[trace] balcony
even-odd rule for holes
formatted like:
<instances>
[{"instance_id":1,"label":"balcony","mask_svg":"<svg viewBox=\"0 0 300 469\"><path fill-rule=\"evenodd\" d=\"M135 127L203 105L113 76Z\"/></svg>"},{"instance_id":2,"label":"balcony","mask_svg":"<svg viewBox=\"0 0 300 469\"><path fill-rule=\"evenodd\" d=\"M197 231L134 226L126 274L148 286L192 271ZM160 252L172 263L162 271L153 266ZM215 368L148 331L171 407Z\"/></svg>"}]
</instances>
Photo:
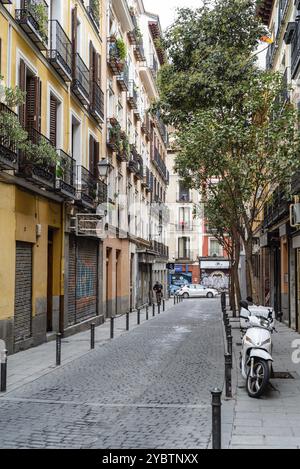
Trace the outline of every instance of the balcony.
<instances>
[{"instance_id":1,"label":"balcony","mask_svg":"<svg viewBox=\"0 0 300 469\"><path fill-rule=\"evenodd\" d=\"M270 201L266 205L264 209L264 215L263 228L265 229L270 227L285 217L289 215L289 202L286 197L284 192L277 188L272 195Z\"/></svg>"},{"instance_id":2,"label":"balcony","mask_svg":"<svg viewBox=\"0 0 300 469\"><path fill-rule=\"evenodd\" d=\"M176 253L176 260L181 261L190 261L191 259L191 250L189 249L187 249L180 252Z\"/></svg>"},{"instance_id":3,"label":"balcony","mask_svg":"<svg viewBox=\"0 0 300 469\"><path fill-rule=\"evenodd\" d=\"M271 69L273 65L274 58L276 49L276 45L275 42L271 44L270 44L267 51L266 60L266 67L267 69Z\"/></svg>"},{"instance_id":4,"label":"balcony","mask_svg":"<svg viewBox=\"0 0 300 469\"><path fill-rule=\"evenodd\" d=\"M2 129L0 123L0 170L17 170L18 166L18 151L15 143L11 139L10 137L6 136L5 129ZM0 112L1 116L5 119L5 114L9 114L17 119L19 117L15 113L6 106L0 102Z\"/></svg>"},{"instance_id":5,"label":"balcony","mask_svg":"<svg viewBox=\"0 0 300 469\"><path fill-rule=\"evenodd\" d=\"M75 53L74 64L73 78L71 88L73 92L84 106L90 104L90 77L89 70L78 53Z\"/></svg>"},{"instance_id":6,"label":"balcony","mask_svg":"<svg viewBox=\"0 0 300 469\"><path fill-rule=\"evenodd\" d=\"M193 231L193 223L189 221L182 221L176 225L176 228L178 232L183 233Z\"/></svg>"},{"instance_id":7,"label":"balcony","mask_svg":"<svg viewBox=\"0 0 300 469\"><path fill-rule=\"evenodd\" d=\"M128 165L128 170L132 173L136 174L138 173L140 169L139 164L139 155L137 152L135 145L131 145L131 150Z\"/></svg>"},{"instance_id":8,"label":"balcony","mask_svg":"<svg viewBox=\"0 0 300 469\"><path fill-rule=\"evenodd\" d=\"M151 137L151 121L149 115L149 113L147 112L144 117L144 118L142 122L141 129L142 131L145 135L148 141Z\"/></svg>"},{"instance_id":9,"label":"balcony","mask_svg":"<svg viewBox=\"0 0 300 469\"><path fill-rule=\"evenodd\" d=\"M169 142L168 133L167 128L163 121L159 112L158 111L155 117L156 123L157 128L164 143L167 146Z\"/></svg>"},{"instance_id":10,"label":"balcony","mask_svg":"<svg viewBox=\"0 0 300 469\"><path fill-rule=\"evenodd\" d=\"M56 180L55 187L56 191L65 198L71 200L76 200L76 160L62 150L58 150L58 161L56 167Z\"/></svg>"},{"instance_id":11,"label":"balcony","mask_svg":"<svg viewBox=\"0 0 300 469\"><path fill-rule=\"evenodd\" d=\"M116 118L112 118L108 120L107 133L107 145L111 150L115 152L119 150L122 132L121 131L121 127L119 123Z\"/></svg>"},{"instance_id":12,"label":"balcony","mask_svg":"<svg viewBox=\"0 0 300 469\"><path fill-rule=\"evenodd\" d=\"M99 33L100 29L100 15L99 2L98 2L94 0L90 0L90 5L86 7L89 16L93 24Z\"/></svg>"},{"instance_id":13,"label":"balcony","mask_svg":"<svg viewBox=\"0 0 300 469\"><path fill-rule=\"evenodd\" d=\"M190 192L181 192L177 194L176 199L177 203L191 203L193 202L192 199Z\"/></svg>"},{"instance_id":14,"label":"balcony","mask_svg":"<svg viewBox=\"0 0 300 469\"><path fill-rule=\"evenodd\" d=\"M12 0L0 0L0 3L5 5L6 4L10 4L8 5L12 4Z\"/></svg>"},{"instance_id":15,"label":"balcony","mask_svg":"<svg viewBox=\"0 0 300 469\"><path fill-rule=\"evenodd\" d=\"M22 9L15 9L15 15L16 21L22 29L28 36L37 47L41 51L47 50L48 38L48 7L47 3L43 0L25 0L21 3L24 5Z\"/></svg>"},{"instance_id":16,"label":"balcony","mask_svg":"<svg viewBox=\"0 0 300 469\"><path fill-rule=\"evenodd\" d=\"M24 177L40 187L53 190L55 189L56 166L56 162L49 158L41 152L41 156L38 151L34 154L27 152L22 152L20 158L19 171L20 175ZM42 134L33 128L27 129L28 135L28 139L35 147L49 145L49 147L53 147L50 140Z\"/></svg>"},{"instance_id":17,"label":"balcony","mask_svg":"<svg viewBox=\"0 0 300 469\"><path fill-rule=\"evenodd\" d=\"M86 208L92 209L96 209L97 199L97 185L98 181L85 167L81 166L77 166L77 200L80 204Z\"/></svg>"},{"instance_id":18,"label":"balcony","mask_svg":"<svg viewBox=\"0 0 300 469\"><path fill-rule=\"evenodd\" d=\"M154 54L150 54L149 61L149 67L153 76L154 79L156 80L158 73L159 69L159 65L157 60Z\"/></svg>"},{"instance_id":19,"label":"balcony","mask_svg":"<svg viewBox=\"0 0 300 469\"><path fill-rule=\"evenodd\" d=\"M47 53L47 57L49 61L56 70L57 72L65 82L72 82L72 46L71 42L63 29L60 24L57 20L50 20L50 48Z\"/></svg>"},{"instance_id":20,"label":"balcony","mask_svg":"<svg viewBox=\"0 0 300 469\"><path fill-rule=\"evenodd\" d=\"M109 64L111 70L114 75L119 76L120 74L123 70L125 65L124 61L121 60L120 53L114 38L109 38L108 41L108 66Z\"/></svg>"},{"instance_id":21,"label":"balcony","mask_svg":"<svg viewBox=\"0 0 300 469\"><path fill-rule=\"evenodd\" d=\"M117 82L120 87L122 90L123 91L128 91L129 87L129 68L127 62L124 66L123 70L117 77Z\"/></svg>"},{"instance_id":22,"label":"balcony","mask_svg":"<svg viewBox=\"0 0 300 469\"><path fill-rule=\"evenodd\" d=\"M128 38L131 45L136 45L139 40L141 36L141 34L137 19L137 18L133 9L131 7L130 10L130 14L131 18L134 28L128 32Z\"/></svg>"},{"instance_id":23,"label":"balcony","mask_svg":"<svg viewBox=\"0 0 300 469\"><path fill-rule=\"evenodd\" d=\"M154 154L153 163L160 175L162 177L166 184L169 184L169 173L163 160L157 148L154 148Z\"/></svg>"},{"instance_id":24,"label":"balcony","mask_svg":"<svg viewBox=\"0 0 300 469\"><path fill-rule=\"evenodd\" d=\"M169 247L165 245L162 243L155 241L152 242L152 247L153 251L157 253L157 254L160 258L169 259Z\"/></svg>"},{"instance_id":25,"label":"balcony","mask_svg":"<svg viewBox=\"0 0 300 469\"><path fill-rule=\"evenodd\" d=\"M143 41L142 38L140 38L134 47L134 53L136 60L142 62L146 60L144 49Z\"/></svg>"},{"instance_id":26,"label":"balcony","mask_svg":"<svg viewBox=\"0 0 300 469\"><path fill-rule=\"evenodd\" d=\"M90 100L90 107L89 109L90 113L95 119L100 124L104 122L104 94L99 85L97 82L94 81L90 83L90 89L91 93Z\"/></svg>"},{"instance_id":27,"label":"balcony","mask_svg":"<svg viewBox=\"0 0 300 469\"><path fill-rule=\"evenodd\" d=\"M130 105L131 109L138 111L138 89L134 81L135 80L130 80L129 83L129 88L127 98L128 104Z\"/></svg>"},{"instance_id":28,"label":"balcony","mask_svg":"<svg viewBox=\"0 0 300 469\"><path fill-rule=\"evenodd\" d=\"M100 204L107 203L108 197L108 185L103 182L99 180L98 183L98 198L97 196L98 204Z\"/></svg>"},{"instance_id":29,"label":"balcony","mask_svg":"<svg viewBox=\"0 0 300 469\"><path fill-rule=\"evenodd\" d=\"M144 173L143 180L142 184L147 191L147 192L151 192L152 185L151 182L151 173L148 167L144 167Z\"/></svg>"},{"instance_id":30,"label":"balcony","mask_svg":"<svg viewBox=\"0 0 300 469\"><path fill-rule=\"evenodd\" d=\"M128 137L125 132L121 132L120 135L120 141L117 150L117 159L121 162L129 162L130 154L130 146Z\"/></svg>"}]
</instances>

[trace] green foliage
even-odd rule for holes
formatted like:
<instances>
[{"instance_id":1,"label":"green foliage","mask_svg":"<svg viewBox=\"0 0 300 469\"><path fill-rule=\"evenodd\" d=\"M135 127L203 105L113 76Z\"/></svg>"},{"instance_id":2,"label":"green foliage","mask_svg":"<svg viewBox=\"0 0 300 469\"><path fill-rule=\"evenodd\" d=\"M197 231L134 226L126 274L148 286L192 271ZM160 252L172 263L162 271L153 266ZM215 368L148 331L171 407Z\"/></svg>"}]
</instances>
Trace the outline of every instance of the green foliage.
<instances>
[{"instance_id":1,"label":"green foliage","mask_svg":"<svg viewBox=\"0 0 300 469\"><path fill-rule=\"evenodd\" d=\"M118 38L116 41L116 46L118 51L119 59L123 62L124 62L127 56L127 52L126 45L123 39L122 38Z\"/></svg>"},{"instance_id":2,"label":"green foliage","mask_svg":"<svg viewBox=\"0 0 300 469\"><path fill-rule=\"evenodd\" d=\"M28 142L26 150L26 156L35 164L39 165L43 165L47 167L53 167L57 165L58 159L58 155L55 149L46 139L42 137L38 145L32 142Z\"/></svg>"},{"instance_id":3,"label":"green foliage","mask_svg":"<svg viewBox=\"0 0 300 469\"><path fill-rule=\"evenodd\" d=\"M47 40L48 32L48 14L47 9L43 3L36 3L30 2L28 6L28 8L31 14L37 22L39 31L44 40Z\"/></svg>"},{"instance_id":4,"label":"green foliage","mask_svg":"<svg viewBox=\"0 0 300 469\"><path fill-rule=\"evenodd\" d=\"M26 143L28 136L27 132L23 129L19 122L18 117L13 113L4 111L0 113L0 136L3 137L6 141L10 142L15 145L18 150L24 150L26 147Z\"/></svg>"}]
</instances>

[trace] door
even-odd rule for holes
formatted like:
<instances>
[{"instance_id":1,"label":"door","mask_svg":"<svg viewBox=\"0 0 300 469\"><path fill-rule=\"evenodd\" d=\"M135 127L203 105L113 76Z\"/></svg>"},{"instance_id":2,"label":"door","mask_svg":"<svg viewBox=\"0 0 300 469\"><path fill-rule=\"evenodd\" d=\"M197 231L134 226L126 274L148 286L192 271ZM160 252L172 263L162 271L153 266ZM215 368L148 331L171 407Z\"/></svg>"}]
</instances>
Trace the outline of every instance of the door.
<instances>
[{"instance_id":1,"label":"door","mask_svg":"<svg viewBox=\"0 0 300 469\"><path fill-rule=\"evenodd\" d=\"M14 323L14 339L16 343L30 338L32 333L32 245L28 243L18 242L16 244L16 266L15 289L15 300Z\"/></svg>"},{"instance_id":2,"label":"door","mask_svg":"<svg viewBox=\"0 0 300 469\"><path fill-rule=\"evenodd\" d=\"M51 332L53 329L53 232L50 228L48 231L48 248L47 271L47 332Z\"/></svg>"}]
</instances>

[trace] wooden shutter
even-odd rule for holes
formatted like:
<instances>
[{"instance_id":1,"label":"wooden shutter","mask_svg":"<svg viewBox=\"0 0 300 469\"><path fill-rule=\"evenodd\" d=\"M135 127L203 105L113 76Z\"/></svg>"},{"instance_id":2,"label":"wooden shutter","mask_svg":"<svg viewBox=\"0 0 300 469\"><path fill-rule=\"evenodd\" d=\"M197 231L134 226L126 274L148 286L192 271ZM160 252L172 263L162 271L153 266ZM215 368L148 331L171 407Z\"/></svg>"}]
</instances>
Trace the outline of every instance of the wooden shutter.
<instances>
[{"instance_id":1,"label":"wooden shutter","mask_svg":"<svg viewBox=\"0 0 300 469\"><path fill-rule=\"evenodd\" d=\"M94 173L95 177L98 177L98 166L99 160L100 146L99 142L95 141L94 142Z\"/></svg>"},{"instance_id":2,"label":"wooden shutter","mask_svg":"<svg viewBox=\"0 0 300 469\"><path fill-rule=\"evenodd\" d=\"M95 161L94 148L95 150L94 143L94 139L90 134L89 141L89 170L94 176Z\"/></svg>"},{"instance_id":3,"label":"wooden shutter","mask_svg":"<svg viewBox=\"0 0 300 469\"><path fill-rule=\"evenodd\" d=\"M89 62L89 67L90 87L90 100L92 107L94 104L94 97L95 99L94 92L94 83L93 83L95 80L95 49L94 49L92 41L90 41L89 50L90 59Z\"/></svg>"},{"instance_id":4,"label":"wooden shutter","mask_svg":"<svg viewBox=\"0 0 300 469\"><path fill-rule=\"evenodd\" d=\"M58 104L56 99L52 94L50 97L50 140L52 144L56 149L57 147L57 114Z\"/></svg>"},{"instance_id":5,"label":"wooden shutter","mask_svg":"<svg viewBox=\"0 0 300 469\"><path fill-rule=\"evenodd\" d=\"M41 122L40 124L41 118L41 83L39 77L30 77L27 83L26 108L26 126L28 129L32 128L40 132Z\"/></svg>"},{"instance_id":6,"label":"wooden shutter","mask_svg":"<svg viewBox=\"0 0 300 469\"><path fill-rule=\"evenodd\" d=\"M72 11L72 59L72 73L73 77L75 77L76 65L77 42L78 38L77 37L77 21L78 23L77 14L77 6L75 6Z\"/></svg>"},{"instance_id":7,"label":"wooden shutter","mask_svg":"<svg viewBox=\"0 0 300 469\"><path fill-rule=\"evenodd\" d=\"M100 87L101 87L101 55L99 54L97 54L96 59L96 66L97 78L97 82Z\"/></svg>"},{"instance_id":8,"label":"wooden shutter","mask_svg":"<svg viewBox=\"0 0 300 469\"><path fill-rule=\"evenodd\" d=\"M26 66L25 62L21 59L20 61L19 78L19 85L20 89L24 92L26 92ZM26 123L26 102L20 106L19 107L19 117L20 123L25 129Z\"/></svg>"}]
</instances>

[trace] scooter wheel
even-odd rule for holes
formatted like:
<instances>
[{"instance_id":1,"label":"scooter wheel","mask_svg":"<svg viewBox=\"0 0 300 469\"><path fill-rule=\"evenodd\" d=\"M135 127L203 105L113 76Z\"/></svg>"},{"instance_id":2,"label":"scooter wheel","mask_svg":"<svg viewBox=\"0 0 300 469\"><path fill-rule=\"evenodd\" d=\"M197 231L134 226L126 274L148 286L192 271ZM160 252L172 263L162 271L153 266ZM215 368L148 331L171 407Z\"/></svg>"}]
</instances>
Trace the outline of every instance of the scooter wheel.
<instances>
[{"instance_id":1,"label":"scooter wheel","mask_svg":"<svg viewBox=\"0 0 300 469\"><path fill-rule=\"evenodd\" d=\"M247 377L247 389L248 395L252 398L258 398L262 396L268 384L270 377L270 372L268 363L264 360L259 360L255 362L253 370L254 372L254 377L250 377L250 370Z\"/></svg>"}]
</instances>

